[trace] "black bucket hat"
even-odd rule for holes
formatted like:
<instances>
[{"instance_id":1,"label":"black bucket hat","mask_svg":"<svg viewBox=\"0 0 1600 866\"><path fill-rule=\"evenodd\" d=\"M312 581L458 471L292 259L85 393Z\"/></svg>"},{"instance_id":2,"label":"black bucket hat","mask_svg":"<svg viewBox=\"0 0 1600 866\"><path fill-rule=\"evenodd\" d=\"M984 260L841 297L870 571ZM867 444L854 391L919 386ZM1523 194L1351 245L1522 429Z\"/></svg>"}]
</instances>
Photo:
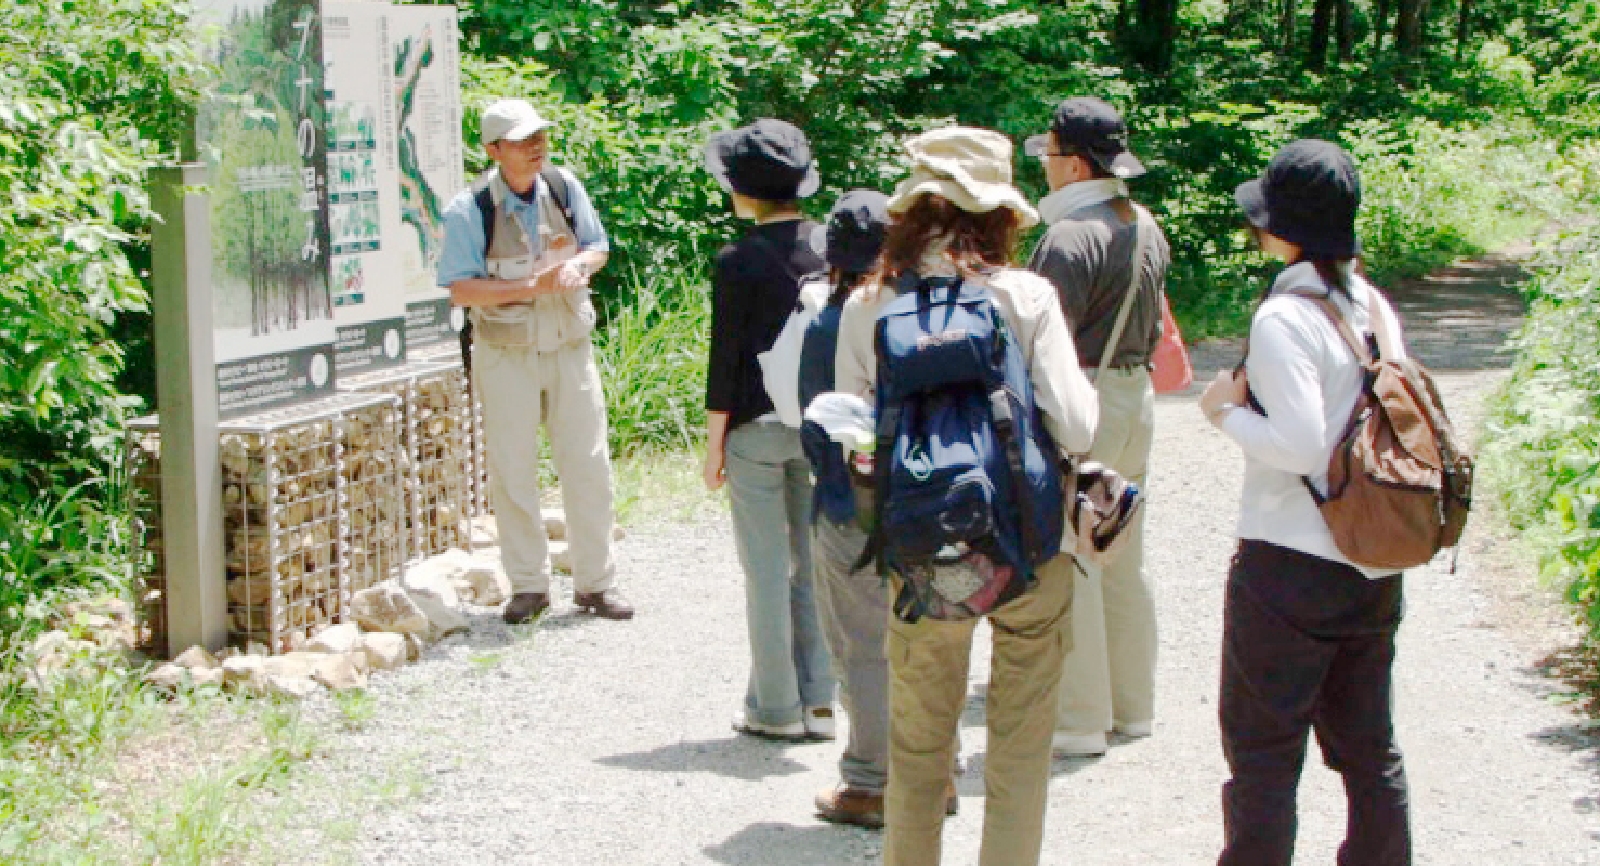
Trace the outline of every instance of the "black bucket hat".
<instances>
[{"instance_id":1,"label":"black bucket hat","mask_svg":"<svg viewBox=\"0 0 1600 866\"><path fill-rule=\"evenodd\" d=\"M819 189L820 180L806 136L800 129L784 121L764 117L747 126L710 136L705 153L706 167L725 191L735 192L762 200L777 201L809 197Z\"/></svg>"},{"instance_id":2,"label":"black bucket hat","mask_svg":"<svg viewBox=\"0 0 1600 866\"><path fill-rule=\"evenodd\" d=\"M1241 184L1234 195L1249 224L1299 246L1306 257L1321 259L1349 259L1361 253L1354 223L1361 199L1359 178L1352 158L1336 144L1318 139L1301 139L1284 146L1273 157L1261 177Z\"/></svg>"},{"instance_id":3,"label":"black bucket hat","mask_svg":"<svg viewBox=\"0 0 1600 866\"><path fill-rule=\"evenodd\" d=\"M1124 119L1113 106L1096 97L1074 97L1062 101L1056 109L1050 133L1030 137L1025 143L1025 153L1039 158L1050 153L1051 144L1059 146L1064 152L1085 155L1104 172L1121 179L1130 179L1146 174L1145 166L1128 150L1128 131Z\"/></svg>"},{"instance_id":4,"label":"black bucket hat","mask_svg":"<svg viewBox=\"0 0 1600 866\"><path fill-rule=\"evenodd\" d=\"M826 225L816 226L811 235L811 246L831 267L847 273L862 273L871 269L879 256L889 228L890 216L887 208L888 196L876 191L867 189L853 189L843 194L832 210Z\"/></svg>"}]
</instances>

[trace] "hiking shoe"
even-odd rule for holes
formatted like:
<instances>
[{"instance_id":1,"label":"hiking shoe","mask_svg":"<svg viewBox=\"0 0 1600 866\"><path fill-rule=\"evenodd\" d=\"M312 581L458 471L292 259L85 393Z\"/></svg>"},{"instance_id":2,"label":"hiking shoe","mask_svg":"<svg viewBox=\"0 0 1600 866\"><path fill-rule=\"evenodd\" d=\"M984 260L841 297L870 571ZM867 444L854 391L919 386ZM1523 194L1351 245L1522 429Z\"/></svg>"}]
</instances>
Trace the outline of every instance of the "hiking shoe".
<instances>
[{"instance_id":1,"label":"hiking shoe","mask_svg":"<svg viewBox=\"0 0 1600 866\"><path fill-rule=\"evenodd\" d=\"M537 592L520 592L513 595L512 599L505 605L502 614L504 622L511 625L523 624L535 618L549 607L549 593Z\"/></svg>"},{"instance_id":2,"label":"hiking shoe","mask_svg":"<svg viewBox=\"0 0 1600 866\"><path fill-rule=\"evenodd\" d=\"M1056 731L1052 737L1052 751L1055 756L1079 758L1103 756L1106 752L1108 747L1105 733L1080 734L1062 731Z\"/></svg>"},{"instance_id":3,"label":"hiking shoe","mask_svg":"<svg viewBox=\"0 0 1600 866\"><path fill-rule=\"evenodd\" d=\"M735 717L732 726L736 732L758 738L782 742L803 742L807 737L806 726L800 722L781 724L768 724L752 720L743 712Z\"/></svg>"},{"instance_id":4,"label":"hiking shoe","mask_svg":"<svg viewBox=\"0 0 1600 866\"><path fill-rule=\"evenodd\" d=\"M836 737L836 725L832 706L807 707L804 711L802 720L808 740L833 741Z\"/></svg>"},{"instance_id":5,"label":"hiking shoe","mask_svg":"<svg viewBox=\"0 0 1600 866\"><path fill-rule=\"evenodd\" d=\"M820 819L832 823L878 829L884 825L884 798L882 792L872 792L841 783L835 787L819 793L815 799L816 814Z\"/></svg>"},{"instance_id":6,"label":"hiking shoe","mask_svg":"<svg viewBox=\"0 0 1600 866\"><path fill-rule=\"evenodd\" d=\"M598 592L574 594L574 605L583 611L605 619L618 620L628 620L634 617L636 611L617 589L613 588Z\"/></svg>"}]
</instances>

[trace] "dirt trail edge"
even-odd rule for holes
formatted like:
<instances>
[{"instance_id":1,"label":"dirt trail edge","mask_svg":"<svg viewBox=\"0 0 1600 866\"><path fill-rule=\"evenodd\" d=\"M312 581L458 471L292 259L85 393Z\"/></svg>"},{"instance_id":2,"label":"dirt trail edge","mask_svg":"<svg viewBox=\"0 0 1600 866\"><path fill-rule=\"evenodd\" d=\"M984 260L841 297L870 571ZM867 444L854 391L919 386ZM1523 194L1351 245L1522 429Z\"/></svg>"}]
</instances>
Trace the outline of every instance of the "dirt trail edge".
<instances>
[{"instance_id":1,"label":"dirt trail edge","mask_svg":"<svg viewBox=\"0 0 1600 866\"><path fill-rule=\"evenodd\" d=\"M534 629L509 630L487 612L473 619L473 633L452 639L397 675L375 678L370 705L343 724L340 709L325 701L310 707L331 729L324 752L284 793L291 829L278 851L286 862L668 866L673 863L790 866L878 862L879 835L821 824L811 815L811 796L834 780L837 745L777 746L735 736L728 727L746 678L743 592L727 518L702 524L637 527L620 546L620 574L641 613L632 624L597 621L572 614L568 584L551 614ZM1534 667L1565 633L1528 625L1504 600L1543 606L1528 577L1506 571L1502 544L1474 525L1453 575L1440 563L1410 572L1397 673L1399 739L1408 761L1418 864L1508 866L1600 863L1600 743L1553 695L1559 688ZM1043 861L1064 866L1154 866L1213 863L1220 841L1219 788L1225 776L1216 723L1221 596L1242 467L1237 450L1204 422L1192 394L1160 400L1153 466L1149 566L1156 581L1162 634L1155 736L1114 747L1103 759L1056 762ZM1464 265L1395 290L1411 344L1440 377L1454 416L1475 429L1481 403L1509 360L1498 348L1521 314L1514 264L1492 260ZM947 825L945 863L975 864L983 801L985 650L975 659L963 732L962 812ZM1300 864L1332 864L1346 816L1336 776L1322 768L1313 742L1301 794ZM1238 359L1238 345L1212 344L1195 353L1200 376Z\"/></svg>"}]
</instances>

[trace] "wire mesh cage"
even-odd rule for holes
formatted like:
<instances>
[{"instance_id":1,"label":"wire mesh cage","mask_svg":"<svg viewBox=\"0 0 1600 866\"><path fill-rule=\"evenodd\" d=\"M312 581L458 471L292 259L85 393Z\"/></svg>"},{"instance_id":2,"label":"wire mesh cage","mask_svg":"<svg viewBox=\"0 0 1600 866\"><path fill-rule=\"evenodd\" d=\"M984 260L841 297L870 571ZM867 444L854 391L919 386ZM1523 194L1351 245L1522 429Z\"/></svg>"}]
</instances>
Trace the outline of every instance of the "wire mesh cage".
<instances>
[{"instance_id":1,"label":"wire mesh cage","mask_svg":"<svg viewBox=\"0 0 1600 866\"><path fill-rule=\"evenodd\" d=\"M465 376L459 361L415 362L398 369L343 380L338 387L351 392L389 394L400 400L402 409L396 428L403 449L404 512L411 555L423 557L467 546L470 538L465 523L471 500L471 464L467 428L470 419L466 409Z\"/></svg>"},{"instance_id":2,"label":"wire mesh cage","mask_svg":"<svg viewBox=\"0 0 1600 866\"><path fill-rule=\"evenodd\" d=\"M138 623L136 649L152 657L164 658L169 656L165 575L165 545L161 515L161 457L158 421L154 415L133 420L128 423L125 444L125 469L128 480L129 510L133 517L132 546L133 573Z\"/></svg>"},{"instance_id":3,"label":"wire mesh cage","mask_svg":"<svg viewBox=\"0 0 1600 866\"><path fill-rule=\"evenodd\" d=\"M471 516L475 518L492 514L492 504L490 496L489 473L482 404L468 376L467 387L467 403L471 420L468 429L471 460Z\"/></svg>"},{"instance_id":4,"label":"wire mesh cage","mask_svg":"<svg viewBox=\"0 0 1600 866\"><path fill-rule=\"evenodd\" d=\"M230 644L261 643L276 653L292 649L323 626L342 620L352 593L401 572L406 555L402 479L406 468L396 420L401 413L400 400L390 395L345 394L287 409L226 421L219 428L219 460L222 472L225 583ZM160 494L161 454L158 420L150 416L130 423L127 458L137 524L136 574L139 589L142 644L152 655L167 656L170 650Z\"/></svg>"}]
</instances>

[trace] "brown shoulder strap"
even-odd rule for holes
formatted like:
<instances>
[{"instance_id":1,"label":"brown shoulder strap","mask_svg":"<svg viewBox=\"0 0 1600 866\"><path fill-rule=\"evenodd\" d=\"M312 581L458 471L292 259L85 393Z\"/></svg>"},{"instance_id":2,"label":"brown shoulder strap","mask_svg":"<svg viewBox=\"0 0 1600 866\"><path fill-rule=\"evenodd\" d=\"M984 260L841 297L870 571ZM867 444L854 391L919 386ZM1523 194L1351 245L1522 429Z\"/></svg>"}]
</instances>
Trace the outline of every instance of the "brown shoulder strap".
<instances>
[{"instance_id":1,"label":"brown shoulder strap","mask_svg":"<svg viewBox=\"0 0 1600 866\"><path fill-rule=\"evenodd\" d=\"M1363 366L1371 366L1373 361L1367 349L1365 342L1356 335L1345 318L1327 295L1308 290L1296 289L1286 293L1313 301L1330 321Z\"/></svg>"}]
</instances>

